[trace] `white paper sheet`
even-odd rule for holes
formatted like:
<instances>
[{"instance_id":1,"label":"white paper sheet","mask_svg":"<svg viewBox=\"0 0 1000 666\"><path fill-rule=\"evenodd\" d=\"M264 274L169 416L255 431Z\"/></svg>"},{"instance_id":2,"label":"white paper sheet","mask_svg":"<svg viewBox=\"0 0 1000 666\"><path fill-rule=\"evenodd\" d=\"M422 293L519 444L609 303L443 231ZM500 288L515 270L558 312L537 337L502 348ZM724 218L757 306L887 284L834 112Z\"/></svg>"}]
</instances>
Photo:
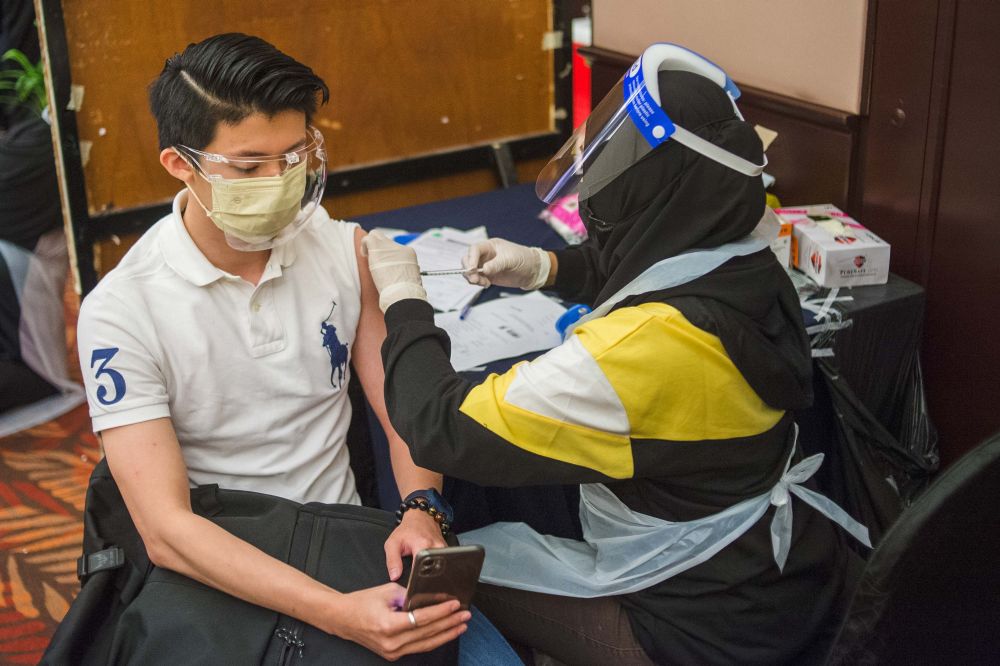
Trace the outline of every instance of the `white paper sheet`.
<instances>
[{"instance_id":1,"label":"white paper sheet","mask_svg":"<svg viewBox=\"0 0 1000 666\"><path fill-rule=\"evenodd\" d=\"M567 309L555 300L539 292L532 292L528 294L498 299L472 307L463 321L457 312L440 313L435 316L436 324L448 332L451 339L451 361L456 370L467 370L500 359L515 357L531 352L548 350L561 344L561 338L555 327L556 320Z\"/></svg>"},{"instance_id":2,"label":"white paper sheet","mask_svg":"<svg viewBox=\"0 0 1000 666\"><path fill-rule=\"evenodd\" d=\"M469 245L488 238L485 227L482 226L466 231L446 227L427 231L408 244L416 251L419 265L423 271L437 270L460 269ZM436 310L444 312L461 309L477 297L482 290L479 286L469 284L462 275L449 275L447 276L425 276L422 281L430 303Z\"/></svg>"}]
</instances>

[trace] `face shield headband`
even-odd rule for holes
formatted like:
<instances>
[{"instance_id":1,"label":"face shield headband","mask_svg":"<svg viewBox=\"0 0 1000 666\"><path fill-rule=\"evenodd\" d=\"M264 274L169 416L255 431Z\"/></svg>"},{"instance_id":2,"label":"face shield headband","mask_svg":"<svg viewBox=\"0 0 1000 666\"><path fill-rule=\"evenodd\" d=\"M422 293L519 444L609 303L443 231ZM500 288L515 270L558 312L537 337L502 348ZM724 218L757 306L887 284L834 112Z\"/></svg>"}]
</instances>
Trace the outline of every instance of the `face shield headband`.
<instances>
[{"instance_id":1,"label":"face shield headband","mask_svg":"<svg viewBox=\"0 0 1000 666\"><path fill-rule=\"evenodd\" d=\"M657 73L663 70L686 71L706 77L725 91L733 105L735 117L744 120L734 102L740 95L739 89L721 68L699 54L674 44L660 43L648 47L541 172L536 182L536 195L548 204L577 191L582 199L589 198L658 146L671 139L708 158L749 177L759 176L768 162L757 165L696 135L672 121L662 107ZM625 134L641 137L631 141Z\"/></svg>"},{"instance_id":2,"label":"face shield headband","mask_svg":"<svg viewBox=\"0 0 1000 666\"><path fill-rule=\"evenodd\" d=\"M176 150L211 187L211 208L205 205L192 188L188 188L192 196L218 228L223 231L228 244L236 250L255 251L269 249L288 241L300 231L321 200L326 180L326 157L322 135L316 128L308 127L304 146L280 155L258 156L230 156L202 151L184 146L175 146Z\"/></svg>"}]
</instances>

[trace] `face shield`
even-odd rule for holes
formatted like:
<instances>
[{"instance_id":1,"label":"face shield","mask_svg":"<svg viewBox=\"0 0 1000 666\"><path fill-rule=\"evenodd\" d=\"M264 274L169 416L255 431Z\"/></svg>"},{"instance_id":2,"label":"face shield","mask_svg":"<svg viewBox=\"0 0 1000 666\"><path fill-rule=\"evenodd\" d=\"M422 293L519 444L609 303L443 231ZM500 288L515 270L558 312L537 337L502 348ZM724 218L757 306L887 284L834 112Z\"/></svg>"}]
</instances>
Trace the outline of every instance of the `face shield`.
<instances>
[{"instance_id":1,"label":"face shield","mask_svg":"<svg viewBox=\"0 0 1000 666\"><path fill-rule=\"evenodd\" d=\"M704 76L719 85L730 97L736 118L743 119L735 103L741 92L721 68L694 52L674 44L660 43L649 47L645 51L542 170L536 182L536 195L548 204L577 191L581 200L591 197L658 146L671 139L704 156L750 177L759 176L768 162L758 165L697 136L673 122L661 106L658 72L664 70L681 70ZM641 140L612 140L621 132L640 135Z\"/></svg>"},{"instance_id":2,"label":"face shield","mask_svg":"<svg viewBox=\"0 0 1000 666\"><path fill-rule=\"evenodd\" d=\"M191 194L217 227L224 232L228 244L235 249L245 251L258 251L272 248L293 238L309 218L322 198L326 179L326 156L322 134L315 128L309 127L302 147L280 155L258 156L230 156L206 152L180 145L175 148L192 166L196 173L211 186L211 207L206 206L190 187Z\"/></svg>"}]
</instances>

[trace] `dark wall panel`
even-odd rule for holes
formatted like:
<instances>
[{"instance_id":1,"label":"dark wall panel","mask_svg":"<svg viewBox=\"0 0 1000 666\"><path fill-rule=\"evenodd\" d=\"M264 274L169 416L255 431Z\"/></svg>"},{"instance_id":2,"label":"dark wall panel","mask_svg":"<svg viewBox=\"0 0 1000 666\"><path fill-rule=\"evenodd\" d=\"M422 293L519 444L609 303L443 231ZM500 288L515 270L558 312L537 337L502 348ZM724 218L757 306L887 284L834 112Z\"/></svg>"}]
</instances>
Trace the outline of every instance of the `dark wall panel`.
<instances>
[{"instance_id":1,"label":"dark wall panel","mask_svg":"<svg viewBox=\"0 0 1000 666\"><path fill-rule=\"evenodd\" d=\"M930 104L936 34L939 14L938 0L913 0L906 3L872 2L874 27L875 55L870 75L871 89L869 114L863 126L863 153L859 162L864 183L861 219L892 246L892 271L923 284L917 253L920 225L920 202L923 183L928 135L934 114Z\"/></svg>"},{"instance_id":2,"label":"dark wall panel","mask_svg":"<svg viewBox=\"0 0 1000 666\"><path fill-rule=\"evenodd\" d=\"M955 15L953 56L940 170L940 186L927 283L928 304L924 356L931 411L942 433L941 446L943 461L949 462L1000 428L1000 272L1000 168L996 165L1000 146L1000 126L996 121L996 110L1000 108L1000 88L997 84L1000 70L1000 42L995 38L1000 26L1000 2L958 2Z\"/></svg>"}]
</instances>

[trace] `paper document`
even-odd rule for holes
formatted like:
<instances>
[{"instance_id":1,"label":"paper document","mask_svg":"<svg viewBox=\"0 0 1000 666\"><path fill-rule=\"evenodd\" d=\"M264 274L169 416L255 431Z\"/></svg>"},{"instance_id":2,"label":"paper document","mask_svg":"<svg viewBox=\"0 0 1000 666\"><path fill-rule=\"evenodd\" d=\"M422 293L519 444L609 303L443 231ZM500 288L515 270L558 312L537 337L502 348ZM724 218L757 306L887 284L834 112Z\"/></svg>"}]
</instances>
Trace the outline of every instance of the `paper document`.
<instances>
[{"instance_id":1,"label":"paper document","mask_svg":"<svg viewBox=\"0 0 1000 666\"><path fill-rule=\"evenodd\" d=\"M427 271L438 270L454 270L462 268L462 261L470 245L488 238L485 227L481 226L470 230L464 231L446 227L427 231L409 243L416 253L421 270ZM462 275L447 275L443 276L427 276L422 280L430 303L436 310L443 311L459 310L474 299L483 288L478 285L470 285Z\"/></svg>"},{"instance_id":2,"label":"paper document","mask_svg":"<svg viewBox=\"0 0 1000 666\"><path fill-rule=\"evenodd\" d=\"M467 370L496 360L515 357L531 352L547 350L558 346L562 340L555 327L556 321L567 309L555 300L539 292L532 292L525 295L497 299L472 307L463 321L457 312L435 314L435 323L448 332L451 339L451 362L457 371Z\"/></svg>"}]
</instances>

